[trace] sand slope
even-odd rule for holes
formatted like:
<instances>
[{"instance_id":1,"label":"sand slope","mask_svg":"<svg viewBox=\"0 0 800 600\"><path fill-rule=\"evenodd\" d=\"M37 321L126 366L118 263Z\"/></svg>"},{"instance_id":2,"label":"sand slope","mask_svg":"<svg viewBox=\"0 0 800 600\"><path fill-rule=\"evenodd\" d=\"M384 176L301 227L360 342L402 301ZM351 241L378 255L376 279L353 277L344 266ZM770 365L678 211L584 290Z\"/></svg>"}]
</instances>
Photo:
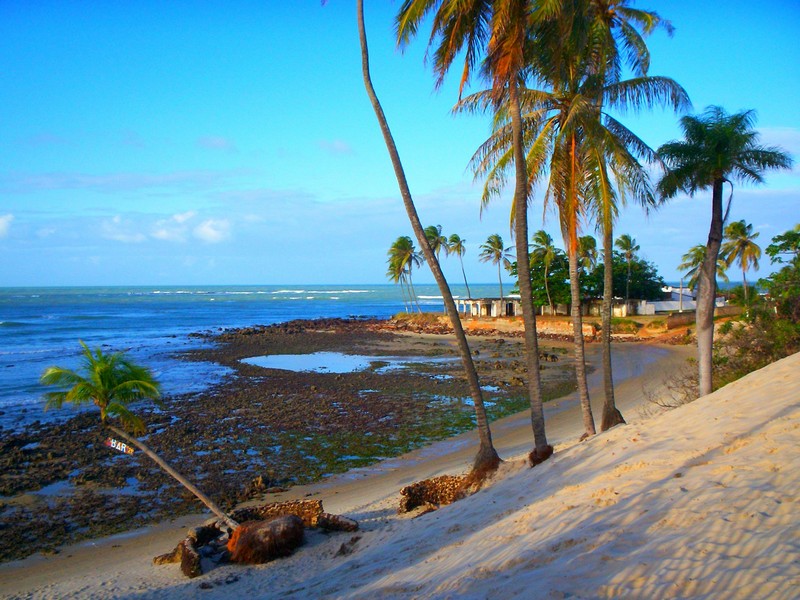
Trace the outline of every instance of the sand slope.
<instances>
[{"instance_id":1,"label":"sand slope","mask_svg":"<svg viewBox=\"0 0 800 600\"><path fill-rule=\"evenodd\" d=\"M395 515L396 497L377 489L371 500L348 512L363 524L358 535L311 533L307 545L291 558L258 567L225 566L194 580L184 580L173 566L153 567L148 560L157 552L151 546L95 556L95 572L78 550L74 552L75 570L56 575L42 563L39 581L13 582L14 573L28 577L37 567L0 569L0 594L36 598L98 597L175 598L196 597L341 598L798 598L800 587L800 353L780 361L688 406L603 433L582 444L561 442L553 459L531 470L519 460L506 463L488 488L454 505L414 519ZM336 498L337 510L354 499ZM369 489L369 476L360 484Z\"/></svg>"}]
</instances>

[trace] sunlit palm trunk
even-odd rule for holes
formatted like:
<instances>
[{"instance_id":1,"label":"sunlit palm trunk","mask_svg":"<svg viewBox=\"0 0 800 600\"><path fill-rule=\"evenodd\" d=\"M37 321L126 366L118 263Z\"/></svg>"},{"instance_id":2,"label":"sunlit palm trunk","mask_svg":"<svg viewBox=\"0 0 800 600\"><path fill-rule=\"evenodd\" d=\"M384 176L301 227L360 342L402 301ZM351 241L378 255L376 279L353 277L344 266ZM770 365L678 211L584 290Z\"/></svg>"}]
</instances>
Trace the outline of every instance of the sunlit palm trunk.
<instances>
[{"instance_id":1,"label":"sunlit palm trunk","mask_svg":"<svg viewBox=\"0 0 800 600\"><path fill-rule=\"evenodd\" d=\"M586 371L581 309L580 283L579 279L578 256L579 247L578 238L578 203L577 180L578 176L577 153L577 141L573 133L570 140L570 179L565 217L568 225L568 251L571 297L571 313L573 324L575 363L576 375L585 432L586 436L594 435L596 432L589 395Z\"/></svg>"},{"instance_id":2,"label":"sunlit palm trunk","mask_svg":"<svg viewBox=\"0 0 800 600\"><path fill-rule=\"evenodd\" d=\"M529 396L531 408L531 421L535 444L533 462L544 460L552 453L552 448L547 442L544 419L536 320L529 270L529 263L527 209L528 183L523 141L522 124L517 87L512 83L509 88L516 181L514 201L514 221L518 279L523 317Z\"/></svg>"},{"instance_id":3,"label":"sunlit palm trunk","mask_svg":"<svg viewBox=\"0 0 800 600\"><path fill-rule=\"evenodd\" d=\"M500 298L502 301L504 296L503 291L502 281L501 270L501 261L498 260L498 277L500 292Z\"/></svg>"},{"instance_id":4,"label":"sunlit palm trunk","mask_svg":"<svg viewBox=\"0 0 800 600\"><path fill-rule=\"evenodd\" d=\"M713 388L712 371L715 298L716 294L716 269L719 252L723 237L723 179L716 179L713 184L712 205L712 216L705 257L699 273L698 284L698 293L696 317L699 377L699 395L703 396L711 393Z\"/></svg>"},{"instance_id":5,"label":"sunlit palm trunk","mask_svg":"<svg viewBox=\"0 0 800 600\"><path fill-rule=\"evenodd\" d=\"M117 436L126 440L138 448L146 455L155 462L167 473L175 479L192 493L231 529L236 529L239 524L228 516L218 505L184 477L176 471L157 454L143 442L120 429L106 423L105 426Z\"/></svg>"},{"instance_id":6,"label":"sunlit palm trunk","mask_svg":"<svg viewBox=\"0 0 800 600\"><path fill-rule=\"evenodd\" d=\"M400 158L384 113L372 84L369 69L369 59L363 12L363 0L357 0L357 14L362 63L362 70L365 87L383 135L388 150L398 183L405 208L415 235L421 247L443 297L446 310L453 328L473 401L480 443L480 447L472 468L479 473L496 469L500 459L494 447L477 374L470 350L454 300L437 260L430 248L410 193Z\"/></svg>"},{"instance_id":7,"label":"sunlit palm trunk","mask_svg":"<svg viewBox=\"0 0 800 600\"><path fill-rule=\"evenodd\" d=\"M611 322L613 303L613 230L609 219L607 217L603 232L604 274L604 284L602 310L602 351L604 394L604 400L600 431L604 431L616 425L626 422L615 404L611 350Z\"/></svg>"}]
</instances>

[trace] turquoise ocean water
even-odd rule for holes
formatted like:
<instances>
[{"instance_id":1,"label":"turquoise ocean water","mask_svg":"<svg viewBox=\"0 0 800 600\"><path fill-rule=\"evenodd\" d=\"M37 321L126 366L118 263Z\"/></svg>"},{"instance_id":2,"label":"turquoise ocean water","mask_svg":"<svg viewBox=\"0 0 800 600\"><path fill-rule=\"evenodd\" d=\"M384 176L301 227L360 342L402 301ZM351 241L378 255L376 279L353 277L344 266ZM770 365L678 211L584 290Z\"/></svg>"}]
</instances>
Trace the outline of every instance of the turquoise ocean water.
<instances>
[{"instance_id":1,"label":"turquoise ocean water","mask_svg":"<svg viewBox=\"0 0 800 600\"><path fill-rule=\"evenodd\" d=\"M221 366L175 360L174 354L199 346L202 342L189 334L231 328L324 317L388 317L404 310L400 288L394 285L296 286L256 286L0 288L0 427L14 428L38 419L63 419L73 415L73 410L43 412L42 388L37 381L46 366L57 365L72 368L77 367L80 351L79 340L108 351L124 351L137 361L152 368L162 383L166 394L198 391L218 381L226 372ZM436 285L416 285L422 310L434 312L444 310ZM497 285L470 285L473 297L498 296ZM464 286L452 285L454 296L467 297Z\"/></svg>"}]
</instances>

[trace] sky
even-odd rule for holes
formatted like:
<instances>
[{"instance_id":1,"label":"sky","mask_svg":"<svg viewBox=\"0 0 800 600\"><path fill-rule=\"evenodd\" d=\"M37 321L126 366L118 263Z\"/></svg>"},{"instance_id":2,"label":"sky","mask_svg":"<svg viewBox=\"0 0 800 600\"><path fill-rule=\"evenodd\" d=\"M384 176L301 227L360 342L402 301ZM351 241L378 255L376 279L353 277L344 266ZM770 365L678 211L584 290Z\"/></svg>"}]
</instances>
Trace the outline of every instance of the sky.
<instances>
[{"instance_id":1,"label":"sky","mask_svg":"<svg viewBox=\"0 0 800 600\"><path fill-rule=\"evenodd\" d=\"M0 16L0 286L355 284L386 283L386 252L397 236L412 235L385 146L364 90L353 0L320 0L72 2L2 0ZM445 234L457 233L467 241L465 266L469 282L496 282L496 267L479 261L479 245L496 232L512 246L509 223L511 189L480 212L481 185L467 168L471 155L491 133L489 116L451 114L458 95L456 72L438 91L425 56L426 31L404 51L397 50L392 23L400 1L366 1L365 12L373 81L393 132L423 225L441 225ZM800 4L794 0L765 0L756 6L746 0L667 0L634 5L657 11L676 27L673 37L658 31L647 40L652 56L650 74L673 77L688 91L695 113L714 103L731 112L754 108L762 144L778 145L800 159ZM615 233L629 233L665 279L677 281L682 253L707 239L710 216L710 190L689 198L682 195L647 217L637 206L624 209ZM752 223L764 248L772 237L800 223L800 166L789 172L768 174L765 185L735 187L731 219ZM681 137L676 114L660 110L619 117L653 147ZM531 205L529 230L546 229L558 241L562 240L554 214L543 212L540 192ZM457 258L443 259L446 276L455 284L462 279ZM773 270L766 255L753 279ZM417 282L433 282L426 267L414 276ZM474 81L468 91L482 90L482 82Z\"/></svg>"}]
</instances>

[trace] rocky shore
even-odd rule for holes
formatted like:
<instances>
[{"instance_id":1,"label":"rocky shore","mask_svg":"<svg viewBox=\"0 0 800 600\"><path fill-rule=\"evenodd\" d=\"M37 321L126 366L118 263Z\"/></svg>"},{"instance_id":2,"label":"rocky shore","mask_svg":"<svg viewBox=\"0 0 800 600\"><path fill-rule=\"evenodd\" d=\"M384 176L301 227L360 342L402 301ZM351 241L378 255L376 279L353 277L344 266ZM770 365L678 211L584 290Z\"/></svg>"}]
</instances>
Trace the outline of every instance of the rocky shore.
<instances>
[{"instance_id":1,"label":"rocky shore","mask_svg":"<svg viewBox=\"0 0 800 600\"><path fill-rule=\"evenodd\" d=\"M234 372L208 391L169 397L163 410L142 407L149 445L225 508L250 499L260 499L271 491L310 482L404 452L473 427L473 410L449 328L436 319L426 322L353 320L304 321L203 334L214 342L213 347L184 356L185 360L213 361L230 367ZM100 429L96 413L89 412L59 424L36 423L20 432L0 432L0 561L19 559L35 552L55 552L60 545L119 532L202 509L198 501L141 454L120 454L103 445L108 433ZM483 330L471 332L471 345L484 389L490 419L495 419L527 409L522 339L513 331ZM300 372L265 368L239 362L246 357L281 354L307 354L324 351L388 358L373 361L368 369L348 373ZM545 396L552 399L574 389L573 375L566 343L556 340L542 342ZM399 369L385 369L389 357L429 357Z\"/></svg>"}]
</instances>

